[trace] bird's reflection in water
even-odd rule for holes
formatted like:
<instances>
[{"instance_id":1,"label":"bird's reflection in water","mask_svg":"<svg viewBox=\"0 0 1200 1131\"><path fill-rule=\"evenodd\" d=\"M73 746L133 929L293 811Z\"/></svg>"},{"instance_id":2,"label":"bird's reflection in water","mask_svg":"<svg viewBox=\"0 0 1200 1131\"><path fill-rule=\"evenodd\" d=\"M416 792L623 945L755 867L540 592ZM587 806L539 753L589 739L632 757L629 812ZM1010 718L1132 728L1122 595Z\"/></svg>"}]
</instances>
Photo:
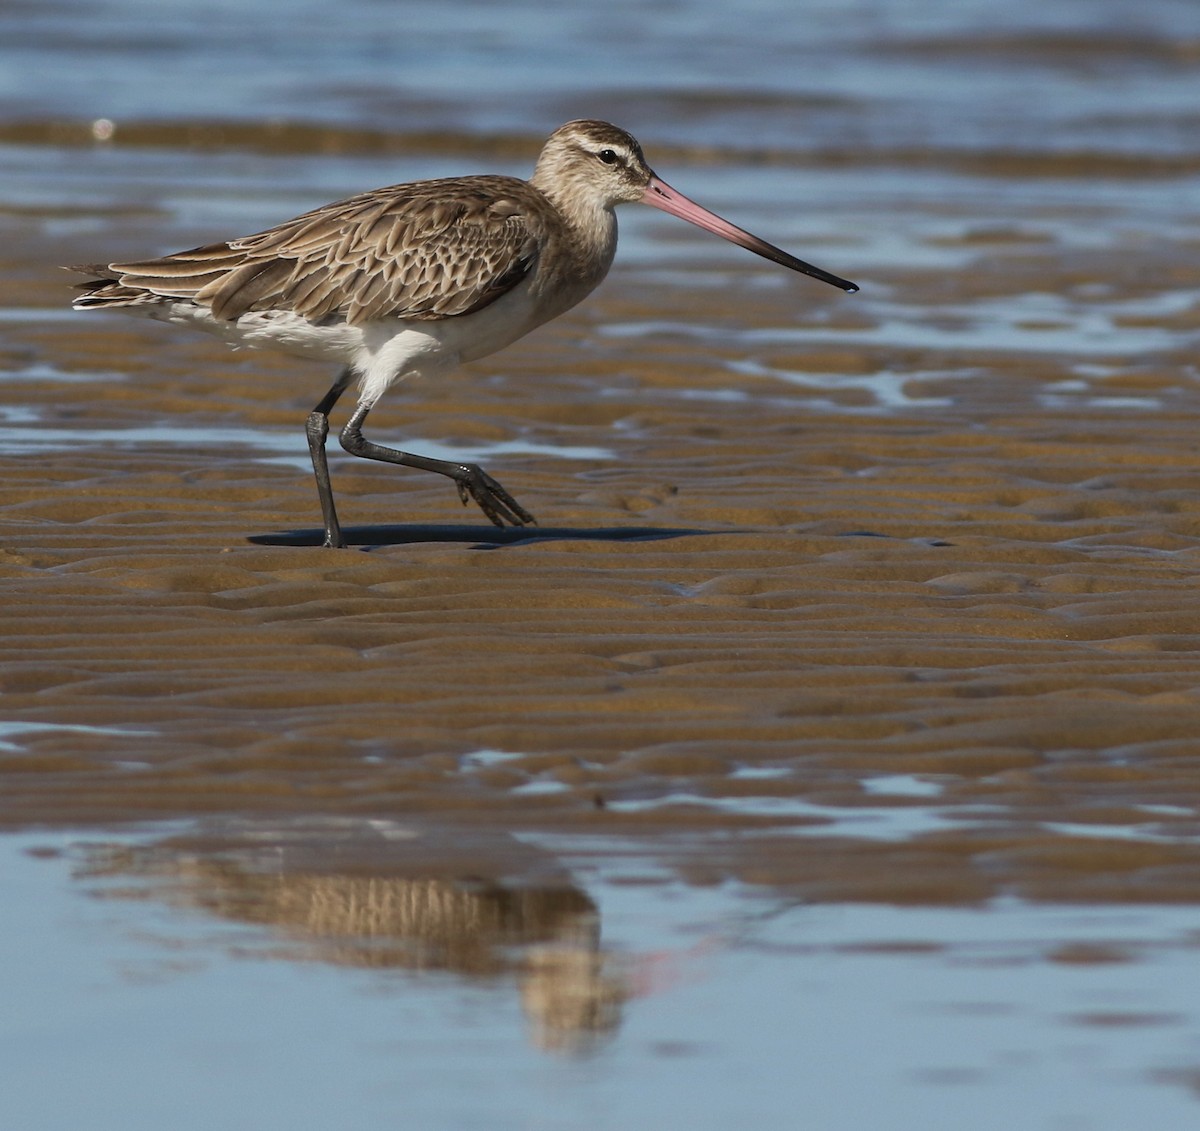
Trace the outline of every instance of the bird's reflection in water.
<instances>
[{"instance_id":1,"label":"bird's reflection in water","mask_svg":"<svg viewBox=\"0 0 1200 1131\"><path fill-rule=\"evenodd\" d=\"M528 949L521 971L521 998L524 1011L533 1026L533 1039L538 1046L549 1051L579 1051L616 1030L620 1020L622 1005L629 995L627 983L611 959L599 946L598 918L585 937L582 931L576 938L562 938L552 943L538 943Z\"/></svg>"},{"instance_id":2,"label":"bird's reflection in water","mask_svg":"<svg viewBox=\"0 0 1200 1131\"><path fill-rule=\"evenodd\" d=\"M547 854L506 837L489 837L486 843L434 830L416 832L380 822L340 822L315 825L224 824L139 844L87 844L75 873L95 894L111 898L150 898L269 930L266 946L254 945L253 951L273 958L402 971L448 971L471 979L511 980L517 988L537 1046L551 1051L584 1051L617 1030L627 992L619 965L600 947L600 922L596 905Z\"/></svg>"}]
</instances>

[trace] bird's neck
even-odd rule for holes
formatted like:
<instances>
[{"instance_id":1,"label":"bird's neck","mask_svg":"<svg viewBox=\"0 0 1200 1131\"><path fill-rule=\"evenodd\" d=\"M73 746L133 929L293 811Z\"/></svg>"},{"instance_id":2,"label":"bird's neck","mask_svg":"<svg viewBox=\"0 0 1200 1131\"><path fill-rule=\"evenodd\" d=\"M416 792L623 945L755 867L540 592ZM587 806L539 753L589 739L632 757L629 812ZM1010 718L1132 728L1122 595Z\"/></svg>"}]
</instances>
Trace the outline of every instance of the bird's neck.
<instances>
[{"instance_id":1,"label":"bird's neck","mask_svg":"<svg viewBox=\"0 0 1200 1131\"><path fill-rule=\"evenodd\" d=\"M615 246L617 225L612 206L598 197L591 186L572 177L570 171L558 167L552 162L540 161L530 181L551 203L569 231L572 242L589 255L610 262Z\"/></svg>"},{"instance_id":2,"label":"bird's neck","mask_svg":"<svg viewBox=\"0 0 1200 1131\"><path fill-rule=\"evenodd\" d=\"M575 191L560 182L540 183L535 175L531 183L543 193L555 209L559 222L550 242L556 246L556 253L550 256L541 281L553 290L560 290L568 306L572 305L599 284L607 274L614 258L617 239L617 220L612 208L596 201L594 194Z\"/></svg>"}]
</instances>

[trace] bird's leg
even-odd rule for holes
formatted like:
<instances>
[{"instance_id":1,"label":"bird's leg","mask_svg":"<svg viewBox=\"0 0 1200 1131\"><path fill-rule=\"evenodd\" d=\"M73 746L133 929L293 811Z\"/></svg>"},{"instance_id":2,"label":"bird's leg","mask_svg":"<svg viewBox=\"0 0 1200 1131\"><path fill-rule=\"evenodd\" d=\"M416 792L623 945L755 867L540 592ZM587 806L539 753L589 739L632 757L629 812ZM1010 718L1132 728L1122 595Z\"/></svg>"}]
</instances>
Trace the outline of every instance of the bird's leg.
<instances>
[{"instance_id":1,"label":"bird's leg","mask_svg":"<svg viewBox=\"0 0 1200 1131\"><path fill-rule=\"evenodd\" d=\"M356 456L429 471L447 476L455 481L460 498L464 505L472 498L490 521L500 528L507 523L514 526L536 524L535 518L510 496L504 488L477 465L456 463L408 453L372 443L362 436L362 424L373 405L361 401L339 435L340 443L347 452Z\"/></svg>"},{"instance_id":2,"label":"bird's leg","mask_svg":"<svg viewBox=\"0 0 1200 1131\"><path fill-rule=\"evenodd\" d=\"M325 528L324 546L328 547L343 548L346 544L342 534L334 503L325 447L325 443L328 432L328 415L352 379L354 372L348 367L341 372L333 385L309 415L306 422L306 432Z\"/></svg>"}]
</instances>

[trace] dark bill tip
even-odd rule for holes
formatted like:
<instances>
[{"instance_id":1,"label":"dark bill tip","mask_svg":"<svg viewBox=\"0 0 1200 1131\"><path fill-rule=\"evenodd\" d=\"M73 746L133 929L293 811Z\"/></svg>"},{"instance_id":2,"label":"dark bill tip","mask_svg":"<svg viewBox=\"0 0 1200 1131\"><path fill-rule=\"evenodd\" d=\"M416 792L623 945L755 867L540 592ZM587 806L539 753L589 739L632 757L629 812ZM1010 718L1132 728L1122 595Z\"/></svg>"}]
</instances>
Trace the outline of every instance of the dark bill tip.
<instances>
[{"instance_id":1,"label":"dark bill tip","mask_svg":"<svg viewBox=\"0 0 1200 1131\"><path fill-rule=\"evenodd\" d=\"M797 258L702 207L652 174L650 181L642 198L642 202L685 220L769 260L850 293L859 291L858 285Z\"/></svg>"}]
</instances>

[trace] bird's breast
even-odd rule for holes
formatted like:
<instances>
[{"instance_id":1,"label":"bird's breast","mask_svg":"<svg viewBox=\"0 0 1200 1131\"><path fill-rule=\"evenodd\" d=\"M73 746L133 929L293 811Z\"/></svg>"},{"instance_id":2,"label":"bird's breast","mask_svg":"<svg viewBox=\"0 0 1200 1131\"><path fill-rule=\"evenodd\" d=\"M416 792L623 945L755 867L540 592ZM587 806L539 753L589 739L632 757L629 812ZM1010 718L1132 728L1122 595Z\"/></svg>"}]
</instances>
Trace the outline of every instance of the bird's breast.
<instances>
[{"instance_id":1,"label":"bird's breast","mask_svg":"<svg viewBox=\"0 0 1200 1131\"><path fill-rule=\"evenodd\" d=\"M575 305L588 295L604 280L614 260L617 241L616 217L610 209L599 209L565 223L543 241L530 289L541 322L557 316Z\"/></svg>"}]
</instances>

